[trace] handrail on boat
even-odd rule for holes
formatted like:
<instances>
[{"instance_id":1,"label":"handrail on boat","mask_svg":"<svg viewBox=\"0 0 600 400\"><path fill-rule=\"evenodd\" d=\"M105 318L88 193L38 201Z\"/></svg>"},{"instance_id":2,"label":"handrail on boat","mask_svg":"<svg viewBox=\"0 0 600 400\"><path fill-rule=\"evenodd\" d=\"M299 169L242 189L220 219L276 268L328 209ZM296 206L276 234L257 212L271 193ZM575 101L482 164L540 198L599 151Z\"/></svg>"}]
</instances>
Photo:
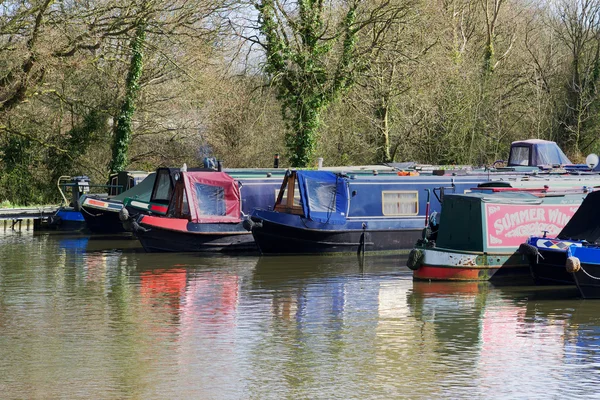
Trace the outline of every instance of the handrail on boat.
<instances>
[{"instance_id":1,"label":"handrail on boat","mask_svg":"<svg viewBox=\"0 0 600 400\"><path fill-rule=\"evenodd\" d=\"M69 205L69 202L64 194L64 193L61 188L61 181L64 180L69 180L72 178L69 176L60 176L58 179L57 184L58 190L64 201L64 205L67 206Z\"/></svg>"}]
</instances>

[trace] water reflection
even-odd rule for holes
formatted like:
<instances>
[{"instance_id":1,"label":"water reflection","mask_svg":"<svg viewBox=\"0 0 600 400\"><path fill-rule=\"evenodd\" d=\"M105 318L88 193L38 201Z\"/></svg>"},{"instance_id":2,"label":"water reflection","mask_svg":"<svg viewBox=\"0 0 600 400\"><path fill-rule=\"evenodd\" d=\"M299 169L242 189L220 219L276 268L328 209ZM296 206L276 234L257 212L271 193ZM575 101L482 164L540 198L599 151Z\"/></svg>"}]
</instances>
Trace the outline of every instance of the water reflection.
<instances>
[{"instance_id":1,"label":"water reflection","mask_svg":"<svg viewBox=\"0 0 600 400\"><path fill-rule=\"evenodd\" d=\"M362 266L355 257L230 257L183 254L147 254L132 248L118 249L118 240L80 237L28 236L1 237L0 294L0 377L0 386L7 398L89 398L90 393L102 393L102 398L204 398L233 399L326 398L539 397L540 393L563 396L583 397L596 391L599 367L600 323L596 302L579 300L566 288L496 287L487 283L441 283L413 282L409 271L393 257L366 257Z\"/></svg>"},{"instance_id":2,"label":"water reflection","mask_svg":"<svg viewBox=\"0 0 600 400\"><path fill-rule=\"evenodd\" d=\"M579 385L565 385L565 380L589 384L585 376L569 373L568 364L585 362L588 368L598 369L597 346L600 342L600 319L593 309L597 307L591 303L575 299L573 289L561 287L540 288L534 287L498 287L485 283L437 283L415 282L407 298L413 315L422 323L422 341L435 342L436 352L442 354L439 364L446 366L462 365L460 369L448 370L441 368L437 383L443 392L461 393L465 386L484 397L497 396L523 396L524 385L506 386L517 377L519 382L528 382L526 389L533 392L581 395L586 392ZM580 356L581 349L586 353Z\"/></svg>"}]
</instances>

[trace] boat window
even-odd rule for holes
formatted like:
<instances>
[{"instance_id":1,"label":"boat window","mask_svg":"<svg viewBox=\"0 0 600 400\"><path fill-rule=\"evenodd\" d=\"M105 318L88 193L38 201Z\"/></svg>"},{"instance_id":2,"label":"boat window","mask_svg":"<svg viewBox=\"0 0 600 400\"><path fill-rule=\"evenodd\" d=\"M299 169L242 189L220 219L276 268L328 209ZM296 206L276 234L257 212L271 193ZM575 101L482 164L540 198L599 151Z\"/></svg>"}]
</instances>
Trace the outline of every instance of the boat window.
<instances>
[{"instance_id":1,"label":"boat window","mask_svg":"<svg viewBox=\"0 0 600 400\"><path fill-rule=\"evenodd\" d=\"M418 215L418 192L414 191L382 191L383 201L383 215Z\"/></svg>"},{"instance_id":2,"label":"boat window","mask_svg":"<svg viewBox=\"0 0 600 400\"><path fill-rule=\"evenodd\" d=\"M510 157L508 165L521 166L528 166L530 157L530 148L526 146L515 146L511 148Z\"/></svg>"},{"instance_id":3,"label":"boat window","mask_svg":"<svg viewBox=\"0 0 600 400\"><path fill-rule=\"evenodd\" d=\"M198 201L197 205L198 209L199 215L210 216L225 216L226 214L225 192L223 187L203 184L199 183L195 183L196 196Z\"/></svg>"},{"instance_id":4,"label":"boat window","mask_svg":"<svg viewBox=\"0 0 600 400\"><path fill-rule=\"evenodd\" d=\"M135 182L133 177L129 177L128 184L127 188L125 189L128 190L133 187L134 187L136 183Z\"/></svg>"},{"instance_id":5,"label":"boat window","mask_svg":"<svg viewBox=\"0 0 600 400\"><path fill-rule=\"evenodd\" d=\"M109 196L114 196L119 194L118 181L117 175L115 175L110 178L110 182L109 184L110 186L108 190Z\"/></svg>"},{"instance_id":6,"label":"boat window","mask_svg":"<svg viewBox=\"0 0 600 400\"><path fill-rule=\"evenodd\" d=\"M307 189L308 204L311 211L322 212L335 212L336 208L336 183L324 182L311 179L305 178Z\"/></svg>"},{"instance_id":7,"label":"boat window","mask_svg":"<svg viewBox=\"0 0 600 400\"><path fill-rule=\"evenodd\" d=\"M277 195L274 209L277 211L299 215L303 215L302 203L299 190L296 183L296 175L294 171L290 175L285 177L280 190Z\"/></svg>"},{"instance_id":8,"label":"boat window","mask_svg":"<svg viewBox=\"0 0 600 400\"><path fill-rule=\"evenodd\" d=\"M297 206L301 206L300 194L298 188L295 188L294 193L294 199L293 203ZM284 191L283 197L281 202L282 206L287 204L287 188L285 188ZM275 200L277 200L277 197L279 193L279 189L275 189Z\"/></svg>"},{"instance_id":9,"label":"boat window","mask_svg":"<svg viewBox=\"0 0 600 400\"><path fill-rule=\"evenodd\" d=\"M152 201L159 201L168 202L170 198L171 187L171 183L170 174L168 170L164 170L159 173L155 188L153 195Z\"/></svg>"}]
</instances>

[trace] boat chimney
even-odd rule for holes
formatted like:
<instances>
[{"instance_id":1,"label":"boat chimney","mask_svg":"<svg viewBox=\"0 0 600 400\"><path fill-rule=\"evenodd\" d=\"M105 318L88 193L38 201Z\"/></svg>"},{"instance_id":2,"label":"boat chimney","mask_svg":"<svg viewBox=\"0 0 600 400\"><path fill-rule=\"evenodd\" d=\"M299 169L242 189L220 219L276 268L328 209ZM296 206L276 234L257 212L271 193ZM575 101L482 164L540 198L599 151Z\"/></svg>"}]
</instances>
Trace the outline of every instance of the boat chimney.
<instances>
[{"instance_id":1,"label":"boat chimney","mask_svg":"<svg viewBox=\"0 0 600 400\"><path fill-rule=\"evenodd\" d=\"M279 155L277 152L274 156L274 161L273 168L279 168Z\"/></svg>"},{"instance_id":2,"label":"boat chimney","mask_svg":"<svg viewBox=\"0 0 600 400\"><path fill-rule=\"evenodd\" d=\"M184 163L180 170L182 172L187 172L187 165L188 164Z\"/></svg>"},{"instance_id":3,"label":"boat chimney","mask_svg":"<svg viewBox=\"0 0 600 400\"><path fill-rule=\"evenodd\" d=\"M217 160L217 170L218 172L222 172L222 160Z\"/></svg>"},{"instance_id":4,"label":"boat chimney","mask_svg":"<svg viewBox=\"0 0 600 400\"><path fill-rule=\"evenodd\" d=\"M318 165L317 169L320 170L323 168L323 161L324 161L323 157L319 157L318 160Z\"/></svg>"}]
</instances>

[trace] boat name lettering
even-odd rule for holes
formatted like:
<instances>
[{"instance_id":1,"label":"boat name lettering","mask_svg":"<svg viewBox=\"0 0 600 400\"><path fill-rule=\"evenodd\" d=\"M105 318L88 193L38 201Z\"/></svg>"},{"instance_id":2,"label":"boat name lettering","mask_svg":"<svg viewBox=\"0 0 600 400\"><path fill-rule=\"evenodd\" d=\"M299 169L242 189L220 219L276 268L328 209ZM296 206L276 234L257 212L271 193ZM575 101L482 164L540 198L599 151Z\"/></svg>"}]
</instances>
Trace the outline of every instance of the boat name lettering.
<instances>
[{"instance_id":1,"label":"boat name lettering","mask_svg":"<svg viewBox=\"0 0 600 400\"><path fill-rule=\"evenodd\" d=\"M547 230L549 235L557 235L565 225L577 209L571 205L538 205L534 206L528 205L486 205L485 209L487 244L491 247L510 247L517 246L531 235L540 235Z\"/></svg>"}]
</instances>

